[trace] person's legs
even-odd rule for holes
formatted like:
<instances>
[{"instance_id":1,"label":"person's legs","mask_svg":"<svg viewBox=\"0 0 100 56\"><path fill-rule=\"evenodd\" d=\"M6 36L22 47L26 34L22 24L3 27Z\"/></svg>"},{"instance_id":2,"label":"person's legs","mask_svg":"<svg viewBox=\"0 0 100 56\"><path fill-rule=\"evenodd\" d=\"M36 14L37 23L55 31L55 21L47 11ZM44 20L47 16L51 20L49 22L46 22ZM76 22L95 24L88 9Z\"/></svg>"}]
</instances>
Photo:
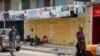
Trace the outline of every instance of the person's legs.
<instances>
[{"instance_id":1,"label":"person's legs","mask_svg":"<svg viewBox=\"0 0 100 56\"><path fill-rule=\"evenodd\" d=\"M37 46L41 44L40 39L38 39L37 38L36 43Z\"/></svg>"},{"instance_id":2,"label":"person's legs","mask_svg":"<svg viewBox=\"0 0 100 56\"><path fill-rule=\"evenodd\" d=\"M76 45L76 49L77 49L76 55L79 56L80 50L78 42Z\"/></svg>"},{"instance_id":3,"label":"person's legs","mask_svg":"<svg viewBox=\"0 0 100 56\"><path fill-rule=\"evenodd\" d=\"M11 48L10 53L12 56L15 56L13 52L14 52L15 44L12 40L10 43Z\"/></svg>"},{"instance_id":4,"label":"person's legs","mask_svg":"<svg viewBox=\"0 0 100 56\"><path fill-rule=\"evenodd\" d=\"M33 46L34 39L32 37L30 40L30 45Z\"/></svg>"},{"instance_id":5,"label":"person's legs","mask_svg":"<svg viewBox=\"0 0 100 56\"><path fill-rule=\"evenodd\" d=\"M30 38L30 44L32 47L32 38Z\"/></svg>"}]
</instances>

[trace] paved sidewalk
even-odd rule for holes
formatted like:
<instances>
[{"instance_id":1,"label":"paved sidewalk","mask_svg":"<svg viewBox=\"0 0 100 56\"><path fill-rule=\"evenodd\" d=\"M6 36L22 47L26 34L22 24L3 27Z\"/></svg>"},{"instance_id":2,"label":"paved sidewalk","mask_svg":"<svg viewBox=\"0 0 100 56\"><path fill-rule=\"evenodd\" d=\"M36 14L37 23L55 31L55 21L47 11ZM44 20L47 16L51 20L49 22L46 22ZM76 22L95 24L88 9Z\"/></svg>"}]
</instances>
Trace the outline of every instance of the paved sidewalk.
<instances>
[{"instance_id":1,"label":"paved sidewalk","mask_svg":"<svg viewBox=\"0 0 100 56\"><path fill-rule=\"evenodd\" d=\"M30 46L28 42L27 44L22 44L22 47L20 47L24 50L36 51L48 53L53 53L60 54L58 53L66 54L70 54L68 55L73 54L77 51L75 51L75 47L71 46L64 46L54 45L48 44L44 44L40 46Z\"/></svg>"},{"instance_id":2,"label":"paved sidewalk","mask_svg":"<svg viewBox=\"0 0 100 56\"><path fill-rule=\"evenodd\" d=\"M68 49L72 49L72 50L76 48L73 46L65 46L57 45L47 44L43 44L44 47L50 47L60 49L65 49L63 50Z\"/></svg>"}]
</instances>

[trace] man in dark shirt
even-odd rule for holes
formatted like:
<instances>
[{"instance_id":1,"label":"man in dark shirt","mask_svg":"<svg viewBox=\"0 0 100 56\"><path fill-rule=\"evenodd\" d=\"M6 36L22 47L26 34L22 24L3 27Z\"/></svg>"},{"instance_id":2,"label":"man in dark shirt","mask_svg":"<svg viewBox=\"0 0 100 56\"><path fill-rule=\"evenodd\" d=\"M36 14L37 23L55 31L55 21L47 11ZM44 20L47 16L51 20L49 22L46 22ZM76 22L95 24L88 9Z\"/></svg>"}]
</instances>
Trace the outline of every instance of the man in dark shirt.
<instances>
[{"instance_id":1,"label":"man in dark shirt","mask_svg":"<svg viewBox=\"0 0 100 56\"><path fill-rule=\"evenodd\" d=\"M11 31L9 33L9 42L11 47L11 51L10 52L12 56L16 56L13 54L14 51L16 38L18 36L18 32L15 28L15 26L12 26Z\"/></svg>"},{"instance_id":2,"label":"man in dark shirt","mask_svg":"<svg viewBox=\"0 0 100 56\"><path fill-rule=\"evenodd\" d=\"M80 46L79 48L80 43L84 43L85 45L85 35L83 31L83 27L81 26L80 25L79 30L76 34L77 40L76 49L77 47L77 53L81 52L80 51Z\"/></svg>"}]
</instances>

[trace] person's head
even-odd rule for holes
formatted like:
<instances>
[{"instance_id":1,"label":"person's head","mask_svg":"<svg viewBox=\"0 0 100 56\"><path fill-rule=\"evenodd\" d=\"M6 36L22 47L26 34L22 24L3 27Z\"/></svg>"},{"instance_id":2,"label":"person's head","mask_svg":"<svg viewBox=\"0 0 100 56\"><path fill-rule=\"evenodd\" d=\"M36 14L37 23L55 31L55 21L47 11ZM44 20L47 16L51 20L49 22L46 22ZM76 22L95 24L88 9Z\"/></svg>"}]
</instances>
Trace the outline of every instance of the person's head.
<instances>
[{"instance_id":1,"label":"person's head","mask_svg":"<svg viewBox=\"0 0 100 56\"><path fill-rule=\"evenodd\" d=\"M27 37L28 40L30 38L28 34Z\"/></svg>"},{"instance_id":2,"label":"person's head","mask_svg":"<svg viewBox=\"0 0 100 56\"><path fill-rule=\"evenodd\" d=\"M31 28L32 33L33 31L33 29Z\"/></svg>"},{"instance_id":3,"label":"person's head","mask_svg":"<svg viewBox=\"0 0 100 56\"><path fill-rule=\"evenodd\" d=\"M14 26L12 26L11 29L14 30L17 28Z\"/></svg>"},{"instance_id":4,"label":"person's head","mask_svg":"<svg viewBox=\"0 0 100 56\"><path fill-rule=\"evenodd\" d=\"M82 32L83 32L83 26L79 26L79 31Z\"/></svg>"},{"instance_id":5,"label":"person's head","mask_svg":"<svg viewBox=\"0 0 100 56\"><path fill-rule=\"evenodd\" d=\"M39 38L36 34L35 39L39 39Z\"/></svg>"},{"instance_id":6,"label":"person's head","mask_svg":"<svg viewBox=\"0 0 100 56\"><path fill-rule=\"evenodd\" d=\"M36 36L35 34L35 38L38 38L37 34Z\"/></svg>"},{"instance_id":7,"label":"person's head","mask_svg":"<svg viewBox=\"0 0 100 56\"><path fill-rule=\"evenodd\" d=\"M48 37L45 35L44 35L43 39L46 38Z\"/></svg>"}]
</instances>

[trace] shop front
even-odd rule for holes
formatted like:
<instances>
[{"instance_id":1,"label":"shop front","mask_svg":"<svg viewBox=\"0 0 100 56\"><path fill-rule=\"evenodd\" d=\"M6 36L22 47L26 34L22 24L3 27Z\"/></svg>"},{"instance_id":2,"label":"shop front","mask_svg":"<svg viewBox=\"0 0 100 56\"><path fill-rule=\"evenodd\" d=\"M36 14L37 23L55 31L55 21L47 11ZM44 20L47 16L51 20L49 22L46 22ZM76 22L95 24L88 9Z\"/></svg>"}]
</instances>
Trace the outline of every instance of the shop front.
<instances>
[{"instance_id":1,"label":"shop front","mask_svg":"<svg viewBox=\"0 0 100 56\"><path fill-rule=\"evenodd\" d=\"M93 34L93 38L92 42L93 44L97 44L100 43L100 4L95 4L93 7L93 32L92 36Z\"/></svg>"}]
</instances>

